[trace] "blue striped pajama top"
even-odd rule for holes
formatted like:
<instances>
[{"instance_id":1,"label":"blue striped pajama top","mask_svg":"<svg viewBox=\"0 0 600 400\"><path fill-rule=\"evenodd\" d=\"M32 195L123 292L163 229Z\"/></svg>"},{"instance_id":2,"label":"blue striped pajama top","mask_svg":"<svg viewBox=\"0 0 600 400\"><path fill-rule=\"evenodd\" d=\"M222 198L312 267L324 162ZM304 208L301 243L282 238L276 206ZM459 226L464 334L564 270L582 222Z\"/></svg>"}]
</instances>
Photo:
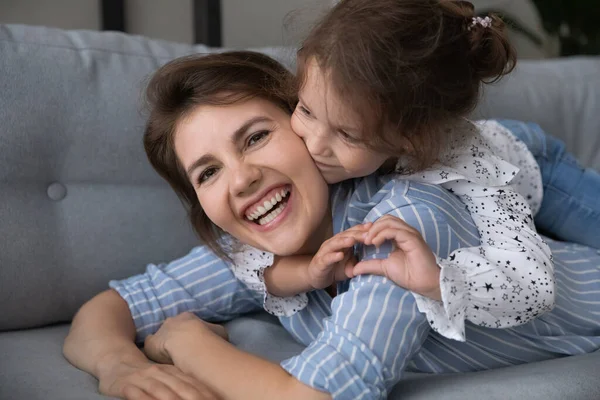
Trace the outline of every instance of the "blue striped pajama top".
<instances>
[{"instance_id":1,"label":"blue striped pajama top","mask_svg":"<svg viewBox=\"0 0 600 400\"><path fill-rule=\"evenodd\" d=\"M466 342L452 341L433 332L423 314L418 311L415 300L411 293L378 276L361 276L338 284L338 296L332 299L324 290L309 292L307 307L292 316L279 319L291 336L308 347L300 355L282 362L282 367L302 382L331 394L334 399L384 399L405 370L437 373L476 371L590 352L600 349L600 255L591 248L548 240L555 256L556 304L554 310L524 325L507 329L494 329L466 324ZM193 312L202 319L213 322L225 321L246 313L263 310L263 294L250 290L236 278L228 264L217 257L207 247L199 246L184 257L167 264L149 265L145 273L120 281L109 283L128 303L137 329L138 342L157 330L166 318L186 311ZM335 233L365 221L374 221L386 213L400 217L418 230L438 256L446 257L455 249L479 244L478 232L463 204L457 198L438 186L375 175L333 186L331 198ZM361 259L388 257L390 249L384 245L378 249L367 247L361 249ZM517 285L503 290L508 297L522 289Z\"/></svg>"}]
</instances>

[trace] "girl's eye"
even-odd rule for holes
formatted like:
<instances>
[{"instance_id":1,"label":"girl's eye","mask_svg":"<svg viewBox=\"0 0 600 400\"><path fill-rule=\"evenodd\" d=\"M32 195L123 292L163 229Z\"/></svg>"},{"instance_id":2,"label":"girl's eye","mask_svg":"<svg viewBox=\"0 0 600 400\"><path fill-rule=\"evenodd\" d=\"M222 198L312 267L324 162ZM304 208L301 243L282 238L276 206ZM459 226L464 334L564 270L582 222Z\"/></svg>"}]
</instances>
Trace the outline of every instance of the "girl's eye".
<instances>
[{"instance_id":1,"label":"girl's eye","mask_svg":"<svg viewBox=\"0 0 600 400\"><path fill-rule=\"evenodd\" d=\"M308 116L312 115L311 114L311 113L308 109L301 105L298 105L298 107L302 113Z\"/></svg>"},{"instance_id":2,"label":"girl's eye","mask_svg":"<svg viewBox=\"0 0 600 400\"><path fill-rule=\"evenodd\" d=\"M339 130L338 133L342 139L348 142L352 143L356 143L358 141L354 137L350 135L346 132L342 130Z\"/></svg>"},{"instance_id":3,"label":"girl's eye","mask_svg":"<svg viewBox=\"0 0 600 400\"><path fill-rule=\"evenodd\" d=\"M213 167L210 167L202 171L197 180L198 184L202 184L203 183L209 179L218 172L217 168Z\"/></svg>"},{"instance_id":4,"label":"girl's eye","mask_svg":"<svg viewBox=\"0 0 600 400\"><path fill-rule=\"evenodd\" d=\"M266 131L261 131L252 135L248 140L248 146L252 146L258 143L266 138L270 133L271 132L264 130Z\"/></svg>"}]
</instances>

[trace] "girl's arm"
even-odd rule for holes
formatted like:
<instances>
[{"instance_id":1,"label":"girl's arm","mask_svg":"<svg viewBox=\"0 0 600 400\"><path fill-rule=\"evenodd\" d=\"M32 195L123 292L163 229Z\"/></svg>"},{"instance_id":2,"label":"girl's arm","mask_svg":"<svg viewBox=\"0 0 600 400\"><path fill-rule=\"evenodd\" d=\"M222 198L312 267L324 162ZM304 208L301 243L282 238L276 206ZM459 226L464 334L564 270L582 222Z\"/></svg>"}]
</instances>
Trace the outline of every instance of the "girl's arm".
<instances>
[{"instance_id":1,"label":"girl's arm","mask_svg":"<svg viewBox=\"0 0 600 400\"><path fill-rule=\"evenodd\" d=\"M309 281L308 274L308 267L312 259L312 256L299 255L301 256L289 256L283 257L275 256L273 265L264 271L264 279L266 288L270 294L279 297L289 297L308 292L314 289Z\"/></svg>"},{"instance_id":2,"label":"girl's arm","mask_svg":"<svg viewBox=\"0 0 600 400\"><path fill-rule=\"evenodd\" d=\"M484 139L477 135L467 138L468 142L458 144L444 164L412 175L409 179L438 184L458 196L462 202L458 204L448 203L456 209L467 207L480 235L480 245L458 249L447 257L439 257L436 262L441 266L440 281L441 302L418 296L419 308L426 313L434 329L443 335L458 340L465 340L464 321L468 320L479 326L495 328L505 328L523 324L552 309L555 297L553 260L550 249L536 230L528 201L509 184L520 170L493 154ZM471 171L466 173L469 179L462 175L464 171Z\"/></svg>"},{"instance_id":3,"label":"girl's arm","mask_svg":"<svg viewBox=\"0 0 600 400\"><path fill-rule=\"evenodd\" d=\"M269 293L281 297L288 297L318 289L323 289L327 288L336 282L345 280L353 276L351 269L356 262L354 255L354 245L362 243L365 235L372 224L357 225L335 235L323 243L314 256L298 256L276 257L273 266L265 270L264 275L265 283Z\"/></svg>"}]
</instances>

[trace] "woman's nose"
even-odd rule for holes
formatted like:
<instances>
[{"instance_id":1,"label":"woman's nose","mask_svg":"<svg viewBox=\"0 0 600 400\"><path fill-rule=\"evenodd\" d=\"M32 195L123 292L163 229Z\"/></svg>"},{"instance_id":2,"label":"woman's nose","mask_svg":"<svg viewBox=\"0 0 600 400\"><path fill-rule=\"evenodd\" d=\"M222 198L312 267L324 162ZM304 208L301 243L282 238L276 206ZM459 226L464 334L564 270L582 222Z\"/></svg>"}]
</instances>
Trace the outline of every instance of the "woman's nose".
<instances>
[{"instance_id":1,"label":"woman's nose","mask_svg":"<svg viewBox=\"0 0 600 400\"><path fill-rule=\"evenodd\" d=\"M261 168L251 163L244 162L240 162L232 172L232 183L231 185L232 195L237 196L241 196L253 193L262 177Z\"/></svg>"}]
</instances>

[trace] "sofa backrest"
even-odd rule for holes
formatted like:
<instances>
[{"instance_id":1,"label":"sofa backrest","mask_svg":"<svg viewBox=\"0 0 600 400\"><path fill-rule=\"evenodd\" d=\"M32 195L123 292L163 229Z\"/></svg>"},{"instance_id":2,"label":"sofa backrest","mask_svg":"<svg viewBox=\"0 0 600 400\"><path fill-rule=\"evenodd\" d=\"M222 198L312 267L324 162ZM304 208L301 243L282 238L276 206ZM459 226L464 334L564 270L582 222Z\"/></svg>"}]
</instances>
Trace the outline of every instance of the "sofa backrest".
<instances>
[{"instance_id":1,"label":"sofa backrest","mask_svg":"<svg viewBox=\"0 0 600 400\"><path fill-rule=\"evenodd\" d=\"M151 73L164 63L178 56L214 51L205 47L171 43L118 33L71 31L15 25L0 25L0 316L0 330L27 328L70 320L78 308L95 294L107 288L108 281L140 273L147 263L168 261L184 254L197 243L181 205L166 183L161 180L147 162L141 143L144 120L140 102L144 84ZM478 112L485 115L537 120L554 134L573 133L569 145L600 166L600 157L593 157L581 138L588 134L598 150L599 119L592 114L591 103L599 109L598 60L571 60L545 63L523 63L514 78L488 89L486 98ZM261 49L292 68L294 49ZM585 72L590 79L586 82L575 75L576 68Z\"/></svg>"}]
</instances>

